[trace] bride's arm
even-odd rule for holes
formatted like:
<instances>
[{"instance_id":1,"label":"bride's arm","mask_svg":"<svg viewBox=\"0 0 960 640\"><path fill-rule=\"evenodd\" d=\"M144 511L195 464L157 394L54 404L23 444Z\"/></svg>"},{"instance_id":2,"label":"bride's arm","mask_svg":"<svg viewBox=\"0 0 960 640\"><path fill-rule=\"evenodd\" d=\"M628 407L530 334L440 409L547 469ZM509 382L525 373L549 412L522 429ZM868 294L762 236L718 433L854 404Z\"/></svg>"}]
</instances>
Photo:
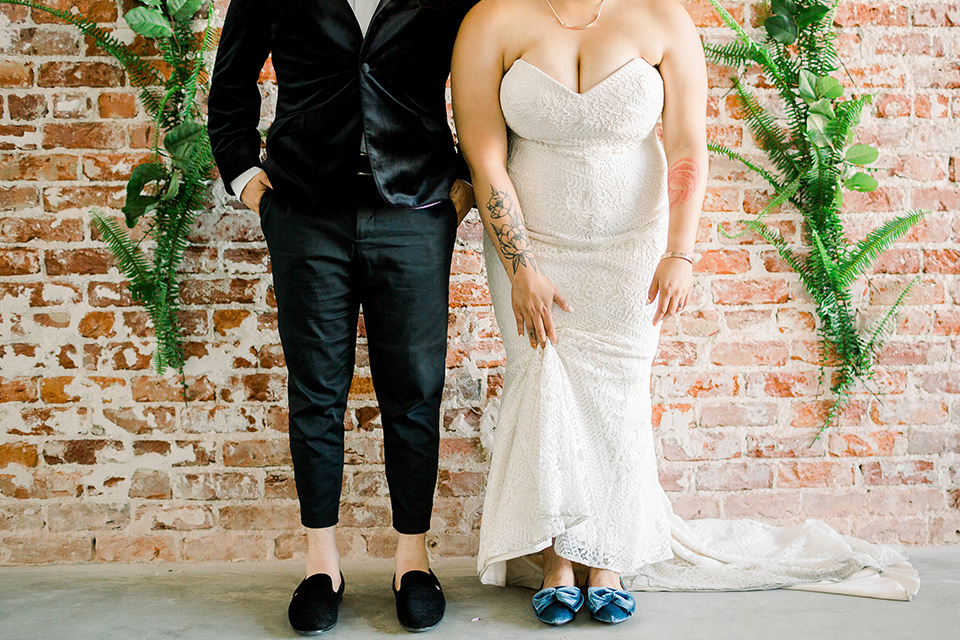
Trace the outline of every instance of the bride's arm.
<instances>
[{"instance_id":1,"label":"bride's arm","mask_svg":"<svg viewBox=\"0 0 960 640\"><path fill-rule=\"evenodd\" d=\"M679 3L666 3L663 19L669 37L664 47L663 57L659 67L664 82L663 141L668 164L669 221L667 252L693 253L707 179L706 116L707 82L704 56L700 38L690 17ZM684 306L692 284L692 265L680 258L666 258L659 263L649 290L648 302L652 302L659 292L659 302L653 323L673 315Z\"/></svg>"},{"instance_id":2,"label":"bride's arm","mask_svg":"<svg viewBox=\"0 0 960 640\"><path fill-rule=\"evenodd\" d=\"M549 339L556 345L557 340L552 314L554 300L562 309L570 311L566 301L550 280L541 273L529 240L515 190L506 170L507 132L499 101L499 91L504 68L495 4L482 3L468 13L461 26L453 52L451 79L453 110L459 144L471 171L478 210L485 229L497 251L512 285L512 301L519 336L527 333L532 347Z\"/></svg>"}]
</instances>

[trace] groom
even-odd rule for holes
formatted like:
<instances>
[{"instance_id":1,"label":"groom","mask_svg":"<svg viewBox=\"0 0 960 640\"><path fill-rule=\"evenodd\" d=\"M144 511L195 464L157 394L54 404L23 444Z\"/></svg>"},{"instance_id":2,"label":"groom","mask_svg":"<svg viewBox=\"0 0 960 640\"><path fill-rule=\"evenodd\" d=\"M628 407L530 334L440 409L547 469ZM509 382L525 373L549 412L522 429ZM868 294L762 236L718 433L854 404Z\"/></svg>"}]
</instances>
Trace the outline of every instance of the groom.
<instances>
[{"instance_id":1,"label":"groom","mask_svg":"<svg viewBox=\"0 0 960 640\"><path fill-rule=\"evenodd\" d=\"M439 582L429 566L425 545L437 476L441 395L445 371L449 269L458 222L474 203L468 170L455 149L447 122L445 88L453 43L461 20L475 0L232 0L227 10L211 80L208 107L210 140L225 189L258 214L271 259L279 332L288 371L289 436L302 522L308 533L306 575L293 594L287 613L294 630L307 636L333 627L345 587L335 537L343 469L344 412L352 378L359 308L363 308L372 377L382 415L385 467L398 543L393 584L399 622L410 632L433 628L443 616L445 602ZM277 113L267 135L265 160L260 160L260 69L271 52L277 80Z\"/></svg>"}]
</instances>

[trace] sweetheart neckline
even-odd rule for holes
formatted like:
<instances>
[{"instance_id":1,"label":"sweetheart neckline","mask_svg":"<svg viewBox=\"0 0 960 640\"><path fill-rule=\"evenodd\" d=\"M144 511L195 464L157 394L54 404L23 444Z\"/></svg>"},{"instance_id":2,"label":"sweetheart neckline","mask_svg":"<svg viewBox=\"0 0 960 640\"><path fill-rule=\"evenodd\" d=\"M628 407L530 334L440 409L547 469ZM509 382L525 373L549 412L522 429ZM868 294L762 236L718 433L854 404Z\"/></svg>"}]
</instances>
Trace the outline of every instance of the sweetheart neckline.
<instances>
[{"instance_id":1,"label":"sweetheart neckline","mask_svg":"<svg viewBox=\"0 0 960 640\"><path fill-rule=\"evenodd\" d=\"M521 57L515 59L507 71L504 76L512 70L516 63L521 61L557 85L571 94L582 97L586 96L599 87L603 85L619 74L623 70L635 62L641 61L649 68L656 71L656 67L641 56L635 56L621 65L598 82L585 91L581 92L575 91L538 67Z\"/></svg>"}]
</instances>

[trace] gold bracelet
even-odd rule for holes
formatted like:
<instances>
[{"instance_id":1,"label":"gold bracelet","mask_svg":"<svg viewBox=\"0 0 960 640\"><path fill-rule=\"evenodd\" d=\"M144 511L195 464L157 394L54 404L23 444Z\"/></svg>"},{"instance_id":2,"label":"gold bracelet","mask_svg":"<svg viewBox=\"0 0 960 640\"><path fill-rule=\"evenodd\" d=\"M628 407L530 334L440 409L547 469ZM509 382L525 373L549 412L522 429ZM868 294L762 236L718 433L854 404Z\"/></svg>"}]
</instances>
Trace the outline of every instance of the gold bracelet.
<instances>
[{"instance_id":1,"label":"gold bracelet","mask_svg":"<svg viewBox=\"0 0 960 640\"><path fill-rule=\"evenodd\" d=\"M694 262L694 257L690 254L685 253L681 252L671 251L670 252L666 252L661 256L660 260L673 257L683 259L687 261L692 265Z\"/></svg>"}]
</instances>

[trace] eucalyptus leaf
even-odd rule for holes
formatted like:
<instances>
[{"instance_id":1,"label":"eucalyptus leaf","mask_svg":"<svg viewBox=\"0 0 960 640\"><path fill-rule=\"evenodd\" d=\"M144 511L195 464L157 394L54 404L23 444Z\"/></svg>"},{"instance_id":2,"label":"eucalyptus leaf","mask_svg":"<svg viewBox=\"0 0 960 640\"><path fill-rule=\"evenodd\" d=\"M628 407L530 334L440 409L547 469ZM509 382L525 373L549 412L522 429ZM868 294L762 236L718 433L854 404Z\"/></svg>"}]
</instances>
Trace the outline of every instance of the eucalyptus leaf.
<instances>
[{"instance_id":1,"label":"eucalyptus leaf","mask_svg":"<svg viewBox=\"0 0 960 640\"><path fill-rule=\"evenodd\" d=\"M201 5L203 4L204 0L166 0L168 9L175 20L182 21L190 20L196 13Z\"/></svg>"},{"instance_id":2,"label":"eucalyptus leaf","mask_svg":"<svg viewBox=\"0 0 960 640\"><path fill-rule=\"evenodd\" d=\"M764 22L764 26L770 38L777 42L786 45L792 44L796 41L798 33L797 25L791 17L779 14L768 17Z\"/></svg>"},{"instance_id":3,"label":"eucalyptus leaf","mask_svg":"<svg viewBox=\"0 0 960 640\"><path fill-rule=\"evenodd\" d=\"M839 97L843 94L844 89L840 82L829 76L818 77L815 86L815 93L820 98L834 99Z\"/></svg>"},{"instance_id":4,"label":"eucalyptus leaf","mask_svg":"<svg viewBox=\"0 0 960 640\"><path fill-rule=\"evenodd\" d=\"M798 92L800 96L808 105L818 100L815 89L818 79L816 75L805 69L800 70L798 82Z\"/></svg>"},{"instance_id":5,"label":"eucalyptus leaf","mask_svg":"<svg viewBox=\"0 0 960 640\"><path fill-rule=\"evenodd\" d=\"M156 8L160 8L161 6L161 0L140 0L140 2L148 6Z\"/></svg>"},{"instance_id":6,"label":"eucalyptus leaf","mask_svg":"<svg viewBox=\"0 0 960 640\"><path fill-rule=\"evenodd\" d=\"M127 12L123 17L133 31L141 35L148 37L169 37L173 35L173 31L166 17L157 9L141 7L137 7Z\"/></svg>"},{"instance_id":7,"label":"eucalyptus leaf","mask_svg":"<svg viewBox=\"0 0 960 640\"><path fill-rule=\"evenodd\" d=\"M202 124L194 122L185 122L169 130L164 139L164 145L176 161L181 161L189 157L194 147L200 140L200 136L203 134L204 128Z\"/></svg>"},{"instance_id":8,"label":"eucalyptus leaf","mask_svg":"<svg viewBox=\"0 0 960 640\"><path fill-rule=\"evenodd\" d=\"M829 8L821 4L814 4L801 11L796 15L796 19L799 29L803 29L808 26L819 23L829 11Z\"/></svg>"},{"instance_id":9,"label":"eucalyptus leaf","mask_svg":"<svg viewBox=\"0 0 960 640\"><path fill-rule=\"evenodd\" d=\"M175 170L172 174L165 193L159 198L163 201L167 201L175 198L179 191L181 173Z\"/></svg>"},{"instance_id":10,"label":"eucalyptus leaf","mask_svg":"<svg viewBox=\"0 0 960 640\"><path fill-rule=\"evenodd\" d=\"M877 160L879 154L877 149L867 144L857 144L846 150L845 159L849 162L856 165L867 165Z\"/></svg>"},{"instance_id":11,"label":"eucalyptus leaf","mask_svg":"<svg viewBox=\"0 0 960 640\"><path fill-rule=\"evenodd\" d=\"M125 216L126 223L129 228L135 227L140 217L146 212L146 208L158 200L157 196L144 196L142 192L144 187L149 183L160 180L166 175L166 170L163 165L156 163L144 163L135 167L132 171L126 187L126 201L122 210Z\"/></svg>"},{"instance_id":12,"label":"eucalyptus leaf","mask_svg":"<svg viewBox=\"0 0 960 640\"><path fill-rule=\"evenodd\" d=\"M844 186L851 190L866 192L874 191L878 186L876 179L869 175L863 172L858 172L844 180Z\"/></svg>"},{"instance_id":13,"label":"eucalyptus leaf","mask_svg":"<svg viewBox=\"0 0 960 640\"><path fill-rule=\"evenodd\" d=\"M810 105L809 112L821 115L831 120L835 118L835 112L829 100L825 98L822 98Z\"/></svg>"},{"instance_id":14,"label":"eucalyptus leaf","mask_svg":"<svg viewBox=\"0 0 960 640\"><path fill-rule=\"evenodd\" d=\"M786 17L791 17L795 15L797 11L796 4L791 0L771 0L770 4L772 13L783 15Z\"/></svg>"},{"instance_id":15,"label":"eucalyptus leaf","mask_svg":"<svg viewBox=\"0 0 960 640\"><path fill-rule=\"evenodd\" d=\"M807 120L807 132L810 140L816 145L820 147L828 147L832 145L826 133L826 128L829 121L825 116L817 113L810 113Z\"/></svg>"}]
</instances>

